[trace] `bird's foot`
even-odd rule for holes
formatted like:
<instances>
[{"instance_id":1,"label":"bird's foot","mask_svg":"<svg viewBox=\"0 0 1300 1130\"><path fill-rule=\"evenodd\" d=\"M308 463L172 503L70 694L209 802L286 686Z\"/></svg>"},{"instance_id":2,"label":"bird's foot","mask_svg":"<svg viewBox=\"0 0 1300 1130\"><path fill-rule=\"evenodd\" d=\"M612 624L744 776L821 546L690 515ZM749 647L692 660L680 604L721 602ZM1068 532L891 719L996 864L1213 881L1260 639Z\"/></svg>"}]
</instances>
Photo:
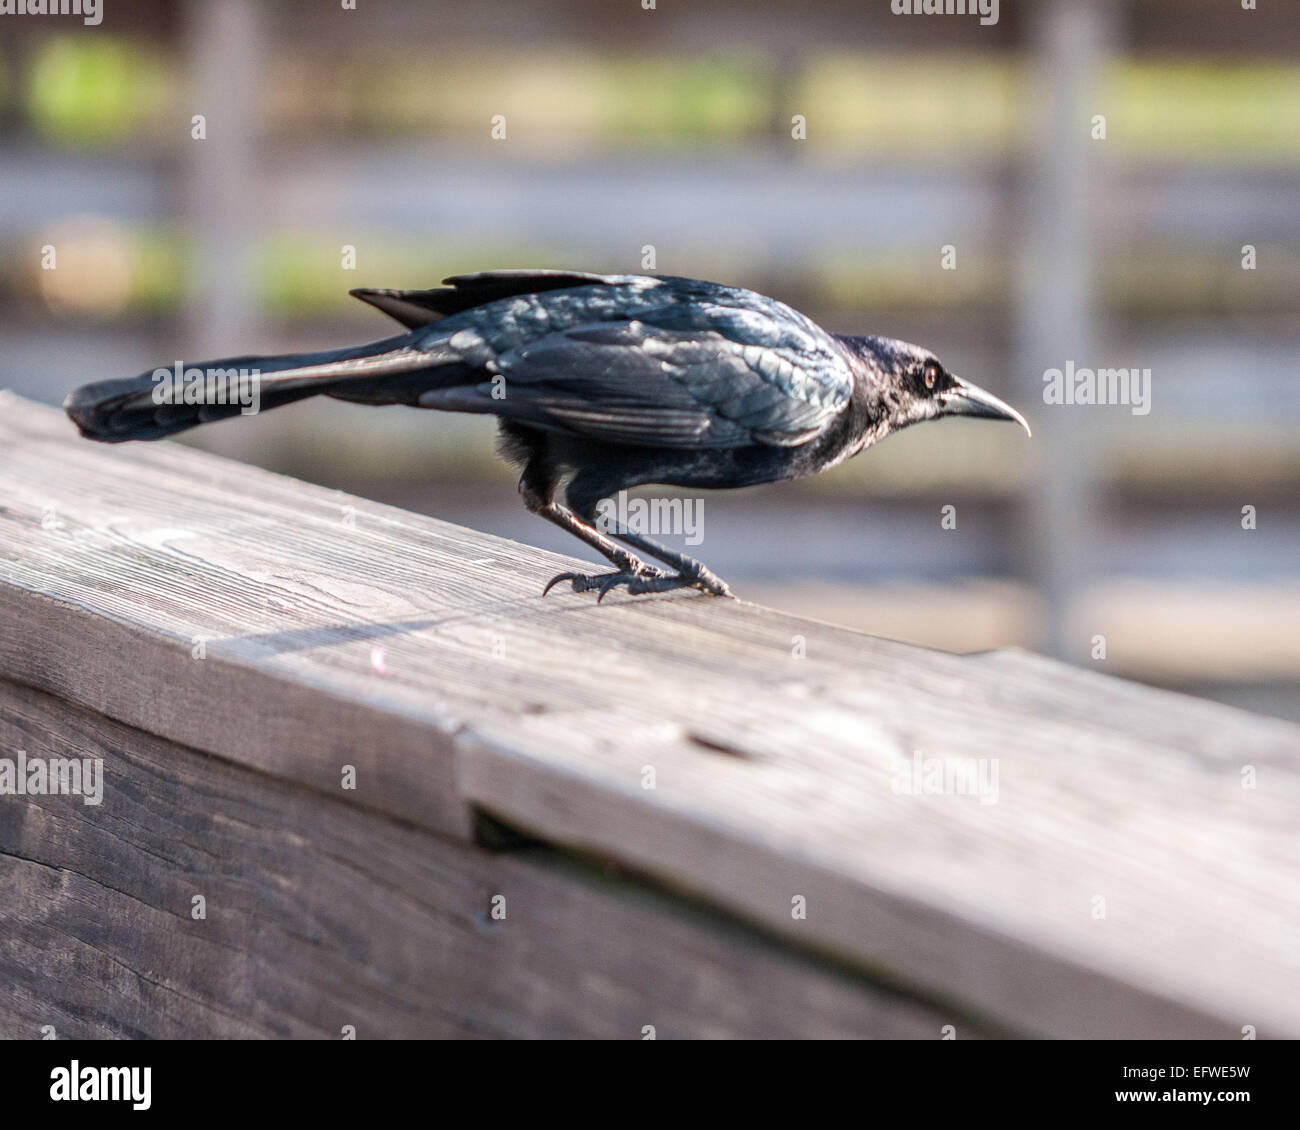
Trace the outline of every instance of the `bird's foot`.
<instances>
[{"instance_id":1,"label":"bird's foot","mask_svg":"<svg viewBox=\"0 0 1300 1130\"><path fill-rule=\"evenodd\" d=\"M731 596L729 586L709 570L701 568L697 574L668 574L654 567L650 567L643 571L634 573L626 571L600 575L589 575L574 573L562 573L551 579L544 590L544 596L555 584L568 580L574 592L598 591L598 604L613 589L624 585L630 595L666 592L684 588L696 588L713 595Z\"/></svg>"},{"instance_id":2,"label":"bird's foot","mask_svg":"<svg viewBox=\"0 0 1300 1130\"><path fill-rule=\"evenodd\" d=\"M594 575L569 572L558 574L549 581L543 591L543 597L557 584L568 581L574 592L598 591L601 597L617 584L634 581L640 578L655 579L668 576L664 571L648 564L636 570L622 570L614 573Z\"/></svg>"},{"instance_id":3,"label":"bird's foot","mask_svg":"<svg viewBox=\"0 0 1300 1130\"><path fill-rule=\"evenodd\" d=\"M629 595L666 592L686 588L694 588L711 595L726 597L731 597L730 587L712 572L704 571L701 575L675 574L652 577L619 577L602 590L599 600L603 598L610 589L625 584Z\"/></svg>"}]
</instances>

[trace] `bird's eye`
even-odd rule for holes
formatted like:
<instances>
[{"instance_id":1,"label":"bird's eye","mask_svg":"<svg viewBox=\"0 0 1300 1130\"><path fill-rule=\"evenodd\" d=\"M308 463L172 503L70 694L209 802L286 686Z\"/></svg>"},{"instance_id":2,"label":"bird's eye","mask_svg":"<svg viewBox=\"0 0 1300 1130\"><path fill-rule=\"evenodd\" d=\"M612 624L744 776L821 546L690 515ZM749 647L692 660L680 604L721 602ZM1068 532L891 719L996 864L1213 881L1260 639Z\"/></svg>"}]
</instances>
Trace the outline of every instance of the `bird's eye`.
<instances>
[{"instance_id":1,"label":"bird's eye","mask_svg":"<svg viewBox=\"0 0 1300 1130\"><path fill-rule=\"evenodd\" d=\"M934 390L942 373L941 368L935 363L932 362L925 365L923 372L923 382L927 391Z\"/></svg>"}]
</instances>

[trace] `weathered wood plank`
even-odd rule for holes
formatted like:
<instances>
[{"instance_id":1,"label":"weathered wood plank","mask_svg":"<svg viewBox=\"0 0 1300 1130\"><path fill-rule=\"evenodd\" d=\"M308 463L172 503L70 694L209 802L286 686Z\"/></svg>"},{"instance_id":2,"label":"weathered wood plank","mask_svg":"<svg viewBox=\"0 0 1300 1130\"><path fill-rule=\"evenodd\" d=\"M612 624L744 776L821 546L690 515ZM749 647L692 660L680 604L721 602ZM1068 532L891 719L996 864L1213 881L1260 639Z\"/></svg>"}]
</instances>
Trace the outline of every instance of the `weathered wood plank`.
<instances>
[{"instance_id":1,"label":"weathered wood plank","mask_svg":"<svg viewBox=\"0 0 1300 1130\"><path fill-rule=\"evenodd\" d=\"M893 643L742 604L687 598L594 601L566 593L539 600L542 581L570 560L161 444L108 450L77 442L56 414L9 399L0 422L0 673L196 748L337 795L342 764L359 766L359 789L343 798L462 838L476 806L549 842L616 860L755 922L810 951L832 954L883 980L986 1018L989 1026L1041 1035L1232 1036L1251 1023L1264 1035L1300 1035L1300 873L1293 837L1300 792L1300 728L1017 654L958 657ZM914 754L998 765L998 800L899 794L892 785ZM207 659L190 659L193 637L207 637ZM807 919L791 917L794 897L807 899ZM1253 765L1258 787L1244 790L1241 773Z\"/></svg>"},{"instance_id":2,"label":"weathered wood plank","mask_svg":"<svg viewBox=\"0 0 1300 1130\"><path fill-rule=\"evenodd\" d=\"M643 1025L654 1025L658 1037L848 1037L939 1038L943 1024L957 1023L964 1037L982 1033L964 1021L788 951L706 911L682 906L625 878L605 878L543 847L508 855L460 844L123 726L28 688L0 682L0 747L43 757L103 757L107 790L99 807L70 796L5 797L0 807L0 1036L35 1038L51 1023L60 1037L338 1037L349 1023L360 1038L575 1036L641 1039ZM193 896L204 896L206 918L191 917ZM505 898L505 920L489 915L495 896Z\"/></svg>"}]
</instances>

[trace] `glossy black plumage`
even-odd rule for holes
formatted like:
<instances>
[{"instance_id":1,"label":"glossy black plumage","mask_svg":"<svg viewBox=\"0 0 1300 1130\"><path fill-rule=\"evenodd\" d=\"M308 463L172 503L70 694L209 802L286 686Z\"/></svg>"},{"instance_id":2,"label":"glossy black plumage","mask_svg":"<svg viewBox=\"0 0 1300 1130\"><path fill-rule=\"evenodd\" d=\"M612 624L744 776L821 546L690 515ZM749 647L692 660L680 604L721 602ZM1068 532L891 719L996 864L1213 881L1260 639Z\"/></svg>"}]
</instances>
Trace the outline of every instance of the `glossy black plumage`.
<instances>
[{"instance_id":1,"label":"glossy black plumage","mask_svg":"<svg viewBox=\"0 0 1300 1130\"><path fill-rule=\"evenodd\" d=\"M635 593L690 585L723 594L728 588L703 566L625 529L602 533L593 522L598 502L634 485L657 483L697 488L736 487L811 474L834 465L903 426L944 415L979 415L1025 421L1003 403L949 374L927 350L887 338L834 336L783 303L747 290L683 278L544 271L505 271L453 277L441 288L419 291L361 290L353 293L399 320L409 332L358 348L266 358L244 357L198 365L202 370L256 369L262 409L321 394L362 404L404 404L422 408L496 415L501 421L504 453L524 469L519 488L529 508L574 533L610 559L619 571L604 577L564 575L579 590L623 585ZM70 394L64 406L85 435L103 442L158 438L241 411L216 395L194 404L159 403L153 374L88 385ZM629 545L675 568L671 575L628 552Z\"/></svg>"}]
</instances>

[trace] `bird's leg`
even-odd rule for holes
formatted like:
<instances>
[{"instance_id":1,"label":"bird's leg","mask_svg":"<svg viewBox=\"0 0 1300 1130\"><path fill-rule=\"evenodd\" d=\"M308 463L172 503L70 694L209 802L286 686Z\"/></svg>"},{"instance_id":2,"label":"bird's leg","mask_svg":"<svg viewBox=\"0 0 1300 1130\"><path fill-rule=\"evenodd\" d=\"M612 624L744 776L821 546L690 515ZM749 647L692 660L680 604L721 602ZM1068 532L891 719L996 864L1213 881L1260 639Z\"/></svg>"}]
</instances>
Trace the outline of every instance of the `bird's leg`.
<instances>
[{"instance_id":1,"label":"bird's leg","mask_svg":"<svg viewBox=\"0 0 1300 1130\"><path fill-rule=\"evenodd\" d=\"M528 510L542 517L577 537L607 558L617 569L618 573L603 575L590 575L575 573L561 573L549 581L544 590L543 596L557 583L568 580L575 592L599 590L602 596L616 583L624 579L653 579L666 577L664 571L644 561L596 529L592 523L585 522L570 510L550 497L550 491L539 491L526 473L520 482L520 493Z\"/></svg>"},{"instance_id":2,"label":"bird's leg","mask_svg":"<svg viewBox=\"0 0 1300 1130\"><path fill-rule=\"evenodd\" d=\"M730 596L729 586L699 561L678 553L648 538L635 534L619 523L611 532L618 540L662 561L677 571L675 575L667 575L656 567L648 566L647 571L638 574L626 571L597 578L588 578L587 588L598 587L602 598L613 588L623 586L633 595L685 588L696 588L713 595ZM569 488L568 495L577 519L595 525L598 502L591 497L595 490L581 491L582 484L576 482Z\"/></svg>"},{"instance_id":3,"label":"bird's leg","mask_svg":"<svg viewBox=\"0 0 1300 1130\"><path fill-rule=\"evenodd\" d=\"M552 502L536 512L579 538L608 558L618 571L612 574L595 575L567 572L559 574L550 580L543 591L544 596L555 584L568 580L575 592L598 590L602 596L618 583L637 581L656 581L668 579L664 571L631 553L583 521L561 504Z\"/></svg>"}]
</instances>

